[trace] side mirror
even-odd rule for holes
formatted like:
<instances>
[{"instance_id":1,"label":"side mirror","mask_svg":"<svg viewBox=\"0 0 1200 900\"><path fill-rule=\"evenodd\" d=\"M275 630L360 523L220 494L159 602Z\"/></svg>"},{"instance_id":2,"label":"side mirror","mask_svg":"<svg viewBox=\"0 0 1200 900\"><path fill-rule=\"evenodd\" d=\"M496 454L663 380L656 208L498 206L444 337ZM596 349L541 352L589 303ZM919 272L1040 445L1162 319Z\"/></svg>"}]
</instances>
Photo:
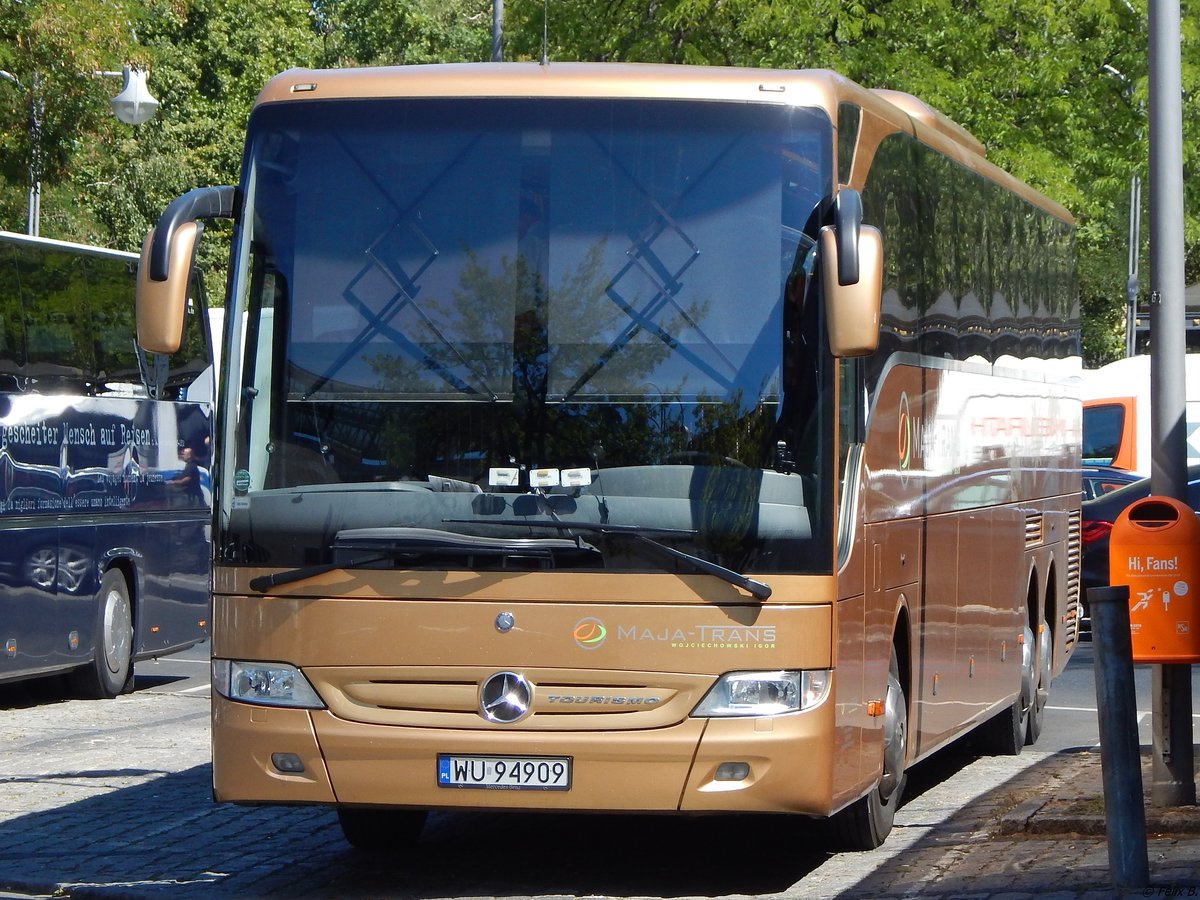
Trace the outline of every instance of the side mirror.
<instances>
[{"instance_id":1,"label":"side mirror","mask_svg":"<svg viewBox=\"0 0 1200 900\"><path fill-rule=\"evenodd\" d=\"M136 291L136 316L138 343L144 351L169 354L177 352L181 344L190 274L201 227L196 220L207 218L233 218L236 189L232 185L194 190L178 198L167 207L155 228L150 230L142 248Z\"/></svg>"},{"instance_id":2,"label":"side mirror","mask_svg":"<svg viewBox=\"0 0 1200 900\"><path fill-rule=\"evenodd\" d=\"M152 278L150 259L157 229L150 229L143 244L136 287L136 323L138 344L145 351L157 353L172 354L178 351L181 345L186 308L189 278L197 242L201 231L199 224L193 221L178 225L169 242L169 266L166 280L157 281Z\"/></svg>"},{"instance_id":3,"label":"side mirror","mask_svg":"<svg viewBox=\"0 0 1200 900\"><path fill-rule=\"evenodd\" d=\"M827 337L834 357L853 357L869 355L877 349L879 341L883 270L883 250L881 234L877 228L861 225L861 199L857 191L842 189L835 200L834 224L820 229L818 239L826 306Z\"/></svg>"}]
</instances>

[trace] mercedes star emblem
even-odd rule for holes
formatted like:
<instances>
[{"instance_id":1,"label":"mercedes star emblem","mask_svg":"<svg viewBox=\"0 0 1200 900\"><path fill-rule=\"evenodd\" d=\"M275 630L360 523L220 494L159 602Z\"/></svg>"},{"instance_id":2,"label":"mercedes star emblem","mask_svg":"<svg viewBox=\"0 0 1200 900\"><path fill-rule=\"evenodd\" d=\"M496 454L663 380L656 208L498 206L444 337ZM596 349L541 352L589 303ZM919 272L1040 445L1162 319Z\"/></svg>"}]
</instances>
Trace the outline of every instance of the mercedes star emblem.
<instances>
[{"instance_id":1,"label":"mercedes star emblem","mask_svg":"<svg viewBox=\"0 0 1200 900\"><path fill-rule=\"evenodd\" d=\"M520 720L530 712L532 690L530 685L522 676L512 672L501 672L491 676L483 682L480 688L480 711L484 718L495 723L508 724Z\"/></svg>"}]
</instances>

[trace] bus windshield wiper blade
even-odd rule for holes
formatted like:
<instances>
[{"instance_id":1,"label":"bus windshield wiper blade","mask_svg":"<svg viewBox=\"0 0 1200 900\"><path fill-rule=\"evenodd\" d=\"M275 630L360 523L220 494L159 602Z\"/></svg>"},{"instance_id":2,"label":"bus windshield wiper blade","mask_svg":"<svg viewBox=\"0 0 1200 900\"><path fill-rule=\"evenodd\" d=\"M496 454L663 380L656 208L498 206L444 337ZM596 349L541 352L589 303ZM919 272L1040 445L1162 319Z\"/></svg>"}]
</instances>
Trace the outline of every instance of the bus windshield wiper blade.
<instances>
[{"instance_id":1,"label":"bus windshield wiper blade","mask_svg":"<svg viewBox=\"0 0 1200 900\"><path fill-rule=\"evenodd\" d=\"M341 568L350 568L350 565L341 563L326 563L305 566L269 575L256 576L249 581L249 588L259 593L263 593L279 585L297 582ZM358 561L357 565L363 566L388 559L390 555L383 555Z\"/></svg>"},{"instance_id":2,"label":"bus windshield wiper blade","mask_svg":"<svg viewBox=\"0 0 1200 900\"><path fill-rule=\"evenodd\" d=\"M747 591L758 600L767 600L773 591L770 586L728 568L693 555L670 547L648 536L653 533L662 536L694 536L697 532L692 530L567 521L558 519L514 519L503 524L550 528L566 531L588 531L598 533L627 536L656 553L683 562L699 572L712 575ZM470 523L479 521L468 519L444 519L448 523Z\"/></svg>"},{"instance_id":3,"label":"bus windshield wiper blade","mask_svg":"<svg viewBox=\"0 0 1200 900\"><path fill-rule=\"evenodd\" d=\"M426 556L479 556L535 558L552 560L555 553L597 553L595 548L579 539L492 538L431 529L402 526L350 529L337 532L331 548L335 556L334 562L311 565L251 579L249 588L261 593L279 585L303 580L338 569L360 568L391 559ZM354 554L364 552L371 554L357 558Z\"/></svg>"}]
</instances>

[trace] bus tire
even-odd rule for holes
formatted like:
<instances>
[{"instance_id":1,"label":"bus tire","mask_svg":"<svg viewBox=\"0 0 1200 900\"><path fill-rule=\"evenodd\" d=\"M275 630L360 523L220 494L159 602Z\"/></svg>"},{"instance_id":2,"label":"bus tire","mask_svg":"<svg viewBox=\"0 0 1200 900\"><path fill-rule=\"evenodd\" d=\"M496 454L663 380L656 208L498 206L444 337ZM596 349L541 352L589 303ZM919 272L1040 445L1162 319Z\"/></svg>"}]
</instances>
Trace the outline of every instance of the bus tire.
<instances>
[{"instance_id":1,"label":"bus tire","mask_svg":"<svg viewBox=\"0 0 1200 900\"><path fill-rule=\"evenodd\" d=\"M337 813L340 827L347 842L356 849L371 852L392 852L401 853L411 850L418 840L427 817L427 811L422 810L338 807Z\"/></svg>"},{"instance_id":2,"label":"bus tire","mask_svg":"<svg viewBox=\"0 0 1200 900\"><path fill-rule=\"evenodd\" d=\"M902 799L906 779L907 739L908 733L907 700L901 679L897 651L893 645L884 705L883 767L878 784L866 795L835 815L831 823L838 846L846 850L872 850L882 845L892 829L895 813Z\"/></svg>"},{"instance_id":3,"label":"bus tire","mask_svg":"<svg viewBox=\"0 0 1200 900\"><path fill-rule=\"evenodd\" d=\"M1053 634L1043 614L1039 625L1036 644L1033 698L1028 711L1026 730L1023 737L1025 745L1034 745L1039 738L1043 725L1045 708L1047 703L1052 677L1052 656Z\"/></svg>"},{"instance_id":4,"label":"bus tire","mask_svg":"<svg viewBox=\"0 0 1200 900\"><path fill-rule=\"evenodd\" d=\"M1032 629L1026 624L1021 645L1021 674L1020 689L1013 703L1002 712L983 724L977 732L979 748L984 754L996 756L1018 756L1026 742L1030 713L1036 702L1036 645Z\"/></svg>"},{"instance_id":5,"label":"bus tire","mask_svg":"<svg viewBox=\"0 0 1200 900\"><path fill-rule=\"evenodd\" d=\"M103 575L97 602L97 617L92 661L72 672L72 687L82 696L99 699L113 698L131 689L133 682L132 650L133 638L132 609L129 588L120 569L111 569Z\"/></svg>"}]
</instances>

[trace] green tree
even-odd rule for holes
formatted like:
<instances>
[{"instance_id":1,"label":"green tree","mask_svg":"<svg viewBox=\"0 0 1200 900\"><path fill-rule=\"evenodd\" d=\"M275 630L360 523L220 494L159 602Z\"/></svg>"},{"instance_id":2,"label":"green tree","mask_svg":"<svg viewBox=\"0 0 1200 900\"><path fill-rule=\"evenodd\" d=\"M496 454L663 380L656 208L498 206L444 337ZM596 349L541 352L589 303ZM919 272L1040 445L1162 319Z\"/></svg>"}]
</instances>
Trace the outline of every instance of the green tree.
<instances>
[{"instance_id":1,"label":"green tree","mask_svg":"<svg viewBox=\"0 0 1200 900\"><path fill-rule=\"evenodd\" d=\"M315 64L320 47L309 4L303 0L280 0L271 4L250 4L235 0L189 0L182 4L166 0L149 0L140 36L153 60L151 88L161 103L158 115L137 132L115 131L104 151L78 158L76 178L94 187L87 200L110 244L136 249L149 226L174 197L198 186L234 183L238 180L245 127L256 96L271 76L287 68ZM224 263L222 241L203 241L207 269L220 271Z\"/></svg>"},{"instance_id":2,"label":"green tree","mask_svg":"<svg viewBox=\"0 0 1200 900\"><path fill-rule=\"evenodd\" d=\"M43 193L42 230L43 235L136 250L147 228L174 196L196 186L237 181L245 125L255 97L272 74L292 66L316 64L320 46L309 3L297 0L255 5L237 0L105 0L0 0L0 66L28 86L38 84L45 103L41 139ZM28 122L33 96L9 83L8 97L0 85L0 227L24 231L26 166L31 146ZM128 63L150 68L150 90L162 104L156 117L136 129L115 121L107 102L120 88L120 82L78 74L117 69ZM214 242L207 242L205 253L220 254Z\"/></svg>"},{"instance_id":3,"label":"green tree","mask_svg":"<svg viewBox=\"0 0 1200 900\"><path fill-rule=\"evenodd\" d=\"M1086 358L1096 363L1121 353L1130 177L1147 174L1147 0L851 0L605 0L507 0L505 58L628 61L834 69L867 86L910 91L962 124L987 146L989 158L1067 207L1077 219ZM17 80L0 82L0 227L23 231L31 141L30 113L39 102L43 234L133 249L169 199L192 187L236 181L246 120L258 91L273 74L294 66L386 65L487 59L490 54L492 0L286 0L266 5L237 0L0 0L0 68ZM1182 9L1186 237L1190 280L1200 279L1200 177L1196 177L1200 144L1200 24L1196 0L1183 0ZM120 84L87 73L117 70L127 62L151 67L150 87L163 106L152 121L135 129L114 121L106 104ZM210 261L221 256L220 241L203 244Z\"/></svg>"},{"instance_id":4,"label":"green tree","mask_svg":"<svg viewBox=\"0 0 1200 900\"><path fill-rule=\"evenodd\" d=\"M548 58L714 64L776 68L831 68L870 88L887 88L911 92L962 124L987 146L989 158L1067 207L1076 216L1086 357L1094 364L1118 355L1122 349L1129 181L1146 170L1147 17L1145 0L1076 0L1068 5L1041 0L887 0L844 3L785 0L616 0L600 5L580 0L559 0L547 9L541 0L509 0L512 57L539 59L545 23ZM1200 179L1194 177L1200 140L1200 107L1185 103L1185 172L1188 246L1200 243L1200 220L1196 215ZM1200 76L1200 34L1194 2L1183 2L1184 95L1194 97Z\"/></svg>"},{"instance_id":5,"label":"green tree","mask_svg":"<svg viewBox=\"0 0 1200 900\"><path fill-rule=\"evenodd\" d=\"M442 62L482 61L490 58L492 0L335 0L315 0L314 7L323 41L322 64L329 66L358 65L397 65Z\"/></svg>"},{"instance_id":6,"label":"green tree","mask_svg":"<svg viewBox=\"0 0 1200 900\"><path fill-rule=\"evenodd\" d=\"M146 52L136 47L132 36L141 21L141 8L134 2L110 0L98 4L89 0L0 0L0 68L10 75L0 87L0 227L24 231L31 159L43 184L42 226L45 233L60 237L81 236L76 214L64 212L78 207L73 187L59 192L54 187L70 180L69 169L81 146L105 130L110 115L106 101L117 92L111 80L93 73L120 69L123 63L145 64Z\"/></svg>"}]
</instances>

